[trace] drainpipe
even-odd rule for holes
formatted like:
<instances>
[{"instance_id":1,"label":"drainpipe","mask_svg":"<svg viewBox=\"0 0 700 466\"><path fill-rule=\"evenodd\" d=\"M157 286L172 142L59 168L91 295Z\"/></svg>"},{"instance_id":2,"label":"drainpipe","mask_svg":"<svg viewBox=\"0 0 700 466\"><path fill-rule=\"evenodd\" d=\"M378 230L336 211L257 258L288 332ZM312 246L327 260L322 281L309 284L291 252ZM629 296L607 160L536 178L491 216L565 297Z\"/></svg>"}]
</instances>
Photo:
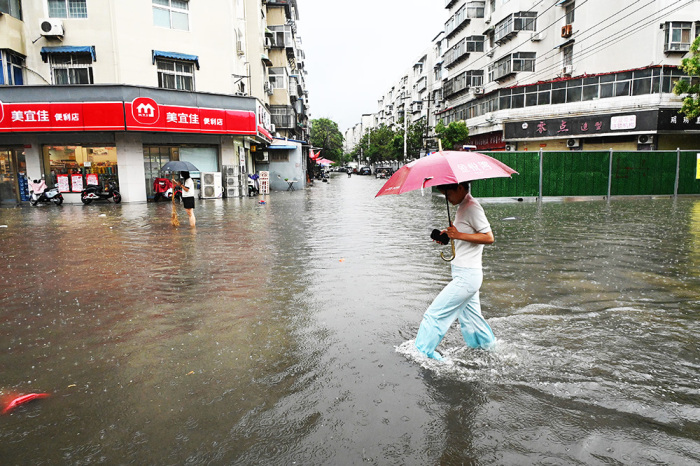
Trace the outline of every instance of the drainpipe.
<instances>
[{"instance_id":1,"label":"drainpipe","mask_svg":"<svg viewBox=\"0 0 700 466\"><path fill-rule=\"evenodd\" d=\"M608 179L607 196L607 200L609 203L611 196L611 186L612 180L613 158L613 150L614 149L610 148L609 157L609 168Z\"/></svg>"}]
</instances>

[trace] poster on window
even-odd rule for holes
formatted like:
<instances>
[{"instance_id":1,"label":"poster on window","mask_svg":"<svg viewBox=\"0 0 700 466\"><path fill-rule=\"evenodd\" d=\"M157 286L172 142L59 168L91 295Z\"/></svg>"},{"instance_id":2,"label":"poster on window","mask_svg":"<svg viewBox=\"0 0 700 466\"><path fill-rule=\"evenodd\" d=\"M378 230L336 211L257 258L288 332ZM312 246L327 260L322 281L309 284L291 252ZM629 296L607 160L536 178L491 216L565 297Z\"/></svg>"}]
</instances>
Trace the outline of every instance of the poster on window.
<instances>
[{"instance_id":1,"label":"poster on window","mask_svg":"<svg viewBox=\"0 0 700 466\"><path fill-rule=\"evenodd\" d=\"M72 192L81 192L83 189L83 178L81 174L72 174L71 176Z\"/></svg>"},{"instance_id":2,"label":"poster on window","mask_svg":"<svg viewBox=\"0 0 700 466\"><path fill-rule=\"evenodd\" d=\"M91 173L93 174L87 174L86 177L86 183L88 186L93 185L97 186L99 183L98 178L98 174Z\"/></svg>"},{"instance_id":3,"label":"poster on window","mask_svg":"<svg viewBox=\"0 0 700 466\"><path fill-rule=\"evenodd\" d=\"M700 153L697 153L697 160L696 175L696 179L700 179Z\"/></svg>"},{"instance_id":4,"label":"poster on window","mask_svg":"<svg viewBox=\"0 0 700 466\"><path fill-rule=\"evenodd\" d=\"M66 192L70 192L69 179L68 175L64 174L61 174L57 175L57 185L60 192L64 193Z\"/></svg>"}]
</instances>

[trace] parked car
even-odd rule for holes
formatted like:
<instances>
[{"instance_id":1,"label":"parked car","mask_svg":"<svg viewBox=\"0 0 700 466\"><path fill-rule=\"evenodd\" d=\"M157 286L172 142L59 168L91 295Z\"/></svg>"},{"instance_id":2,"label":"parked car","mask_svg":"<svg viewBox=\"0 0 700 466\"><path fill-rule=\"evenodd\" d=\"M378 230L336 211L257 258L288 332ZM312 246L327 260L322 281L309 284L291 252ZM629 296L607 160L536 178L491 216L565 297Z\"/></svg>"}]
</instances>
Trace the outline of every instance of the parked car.
<instances>
[{"instance_id":1,"label":"parked car","mask_svg":"<svg viewBox=\"0 0 700 466\"><path fill-rule=\"evenodd\" d=\"M361 166L359 173L361 175L372 175L370 167L366 166L362 167Z\"/></svg>"},{"instance_id":2,"label":"parked car","mask_svg":"<svg viewBox=\"0 0 700 466\"><path fill-rule=\"evenodd\" d=\"M393 170L391 168L387 167L380 167L375 170L375 174L376 178L380 178L384 179L389 178L393 174Z\"/></svg>"}]
</instances>

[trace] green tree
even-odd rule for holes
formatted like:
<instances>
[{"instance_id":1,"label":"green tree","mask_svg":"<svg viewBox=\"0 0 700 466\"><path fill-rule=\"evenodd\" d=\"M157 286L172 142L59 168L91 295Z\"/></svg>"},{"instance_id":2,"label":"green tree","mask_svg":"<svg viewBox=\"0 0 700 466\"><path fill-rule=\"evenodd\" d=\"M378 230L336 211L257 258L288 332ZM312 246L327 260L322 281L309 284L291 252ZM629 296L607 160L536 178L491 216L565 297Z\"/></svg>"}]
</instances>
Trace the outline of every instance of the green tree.
<instances>
[{"instance_id":1,"label":"green tree","mask_svg":"<svg viewBox=\"0 0 700 466\"><path fill-rule=\"evenodd\" d=\"M691 57L683 59L681 64L680 69L687 73L690 79L682 79L676 82L673 91L676 95L685 95L680 112L690 119L694 119L700 116L700 85L698 77L700 74L700 36L694 40L690 48Z\"/></svg>"},{"instance_id":2,"label":"green tree","mask_svg":"<svg viewBox=\"0 0 700 466\"><path fill-rule=\"evenodd\" d=\"M343 155L343 144L344 138L338 127L337 123L327 118L320 118L311 121L309 141L312 146L316 148L321 148L321 156L327 159L335 161L339 161Z\"/></svg>"},{"instance_id":3,"label":"green tree","mask_svg":"<svg viewBox=\"0 0 700 466\"><path fill-rule=\"evenodd\" d=\"M443 149L448 150L453 150L456 146L460 146L460 147L468 142L469 135L469 131L464 121L452 122L446 127L441 119L436 126L435 131L439 140L442 142Z\"/></svg>"}]
</instances>

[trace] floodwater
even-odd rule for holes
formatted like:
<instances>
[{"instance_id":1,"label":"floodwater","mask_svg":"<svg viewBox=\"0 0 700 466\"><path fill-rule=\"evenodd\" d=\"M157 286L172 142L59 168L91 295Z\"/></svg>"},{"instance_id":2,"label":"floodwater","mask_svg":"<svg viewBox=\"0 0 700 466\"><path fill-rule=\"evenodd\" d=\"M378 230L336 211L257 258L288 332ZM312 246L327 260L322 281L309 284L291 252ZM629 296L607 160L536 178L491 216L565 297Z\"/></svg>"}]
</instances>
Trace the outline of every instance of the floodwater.
<instances>
[{"instance_id":1,"label":"floodwater","mask_svg":"<svg viewBox=\"0 0 700 466\"><path fill-rule=\"evenodd\" d=\"M0 416L0 456L2 464L370 464L393 465L480 464L694 464L700 462L700 198L561 202L483 202L497 241L486 248L482 308L499 341L495 352L466 349L455 325L438 348L451 359L445 365L418 357L410 347L425 309L449 279L449 266L439 258L441 247L428 240L431 229L447 225L444 198L414 193L373 198L384 180L339 174L305 191L273 193L263 205L255 199L210 200L197 202L197 230L192 232L181 209L179 229L170 225L170 204L107 204L0 208L0 400L31 392L51 394Z\"/></svg>"}]
</instances>

